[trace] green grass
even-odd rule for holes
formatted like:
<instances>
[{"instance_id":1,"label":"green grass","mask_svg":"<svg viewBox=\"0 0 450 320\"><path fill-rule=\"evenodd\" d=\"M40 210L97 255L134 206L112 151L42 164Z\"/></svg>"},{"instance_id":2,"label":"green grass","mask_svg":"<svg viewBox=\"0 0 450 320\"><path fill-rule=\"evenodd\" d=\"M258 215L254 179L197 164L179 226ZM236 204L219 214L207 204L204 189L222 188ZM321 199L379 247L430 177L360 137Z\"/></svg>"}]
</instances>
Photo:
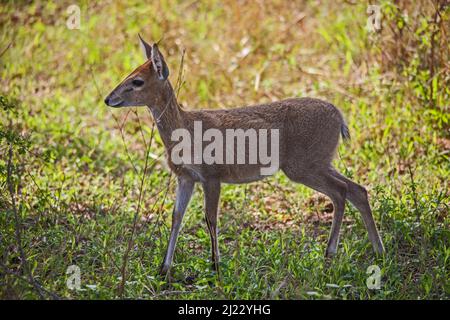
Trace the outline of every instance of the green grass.
<instances>
[{"instance_id":1,"label":"green grass","mask_svg":"<svg viewBox=\"0 0 450 320\"><path fill-rule=\"evenodd\" d=\"M345 1L325 5L307 0L303 5L274 0L264 8L254 2L241 6L233 2L161 0L144 5L138 0L99 4L81 1L81 30L69 30L66 25L68 1L4 2L0 5L0 52L12 43L0 58L0 80L2 100L0 140L0 297L36 299L39 292L30 284L27 269L41 286L63 298L230 299L448 299L450 295L449 161L450 137L448 116L450 76L443 63L436 62L436 75L431 78L428 66L431 28L423 20L429 21L430 12L423 12L427 19L409 19L416 41L409 42L416 52L395 56L400 44L386 26L380 34L369 34L365 28L367 3L352 5ZM150 169L144 182L143 199L127 264L127 277L123 295L119 295L121 269L136 213L145 158L145 144L149 142L153 120L146 109L108 109L101 101L126 74L143 62L136 33L140 32L146 39L159 40L170 69L172 83L176 82L183 48L186 52L180 102L191 109L231 107L297 96L326 98L344 111L353 140L340 148L334 165L348 176L368 187L372 209L386 247L386 255L377 258L373 254L359 213L349 205L346 209L337 258L329 261L323 257L332 217L329 200L279 174L264 181L246 185L225 185L222 190L220 224L221 280L210 270L210 242L203 216L202 191L198 187L187 212L175 255L171 282L158 276L168 239L175 181L164 166L163 146L157 134L151 145ZM81 291L68 290L66 269L73 264L81 269ZM368 266L379 265L382 274L380 290L367 289ZM397 26L395 6L383 0L384 24ZM448 61L448 40L439 37L437 43L442 61ZM18 220L16 220L8 187L12 186ZM7 174L10 147L12 151L11 176ZM405 7L413 17L417 6ZM21 247L17 240L17 226L21 232ZM449 9L442 14L448 23ZM20 246L27 261L21 260ZM388 52L391 60L381 57Z\"/></svg>"}]
</instances>

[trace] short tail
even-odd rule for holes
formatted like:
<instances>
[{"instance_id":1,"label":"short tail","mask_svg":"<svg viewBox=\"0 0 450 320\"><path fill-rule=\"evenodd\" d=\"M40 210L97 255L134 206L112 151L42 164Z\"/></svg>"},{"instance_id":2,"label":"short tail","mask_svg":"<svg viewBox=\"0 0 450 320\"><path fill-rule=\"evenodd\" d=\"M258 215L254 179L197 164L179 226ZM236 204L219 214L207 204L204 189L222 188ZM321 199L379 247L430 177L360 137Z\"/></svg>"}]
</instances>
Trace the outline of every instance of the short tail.
<instances>
[{"instance_id":1,"label":"short tail","mask_svg":"<svg viewBox=\"0 0 450 320\"><path fill-rule=\"evenodd\" d=\"M344 121L343 124L341 126L341 133L343 140L350 140L350 134L349 129L346 123Z\"/></svg>"}]
</instances>

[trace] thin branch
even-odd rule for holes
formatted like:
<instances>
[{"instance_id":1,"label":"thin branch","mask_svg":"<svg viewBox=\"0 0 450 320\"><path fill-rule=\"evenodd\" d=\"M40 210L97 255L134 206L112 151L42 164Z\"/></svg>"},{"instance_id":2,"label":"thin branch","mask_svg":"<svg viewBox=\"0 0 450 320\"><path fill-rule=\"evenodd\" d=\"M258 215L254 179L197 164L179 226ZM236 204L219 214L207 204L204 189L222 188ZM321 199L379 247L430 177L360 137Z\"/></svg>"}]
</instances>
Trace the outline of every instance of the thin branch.
<instances>
[{"instance_id":1,"label":"thin branch","mask_svg":"<svg viewBox=\"0 0 450 320\"><path fill-rule=\"evenodd\" d=\"M411 184L412 194L416 216L416 221L419 222L420 222L421 215L420 213L417 196L417 190L416 192L417 185L414 179L414 175L410 164L407 164L408 171L410 179Z\"/></svg>"},{"instance_id":2,"label":"thin branch","mask_svg":"<svg viewBox=\"0 0 450 320\"><path fill-rule=\"evenodd\" d=\"M109 107L108 110L109 111L117 126L121 135L123 145L128 158L130 163L132 166L137 175L138 171L132 159L125 141L125 137L123 131L123 125L127 118L129 113L131 110L128 111L123 122L122 121L122 125L119 124L119 122L118 118L114 115L110 109ZM95 87L97 91L100 101L103 99L103 95L102 95L96 80L95 75L93 71L91 66L89 66L89 70L91 74L94 84Z\"/></svg>"},{"instance_id":3,"label":"thin branch","mask_svg":"<svg viewBox=\"0 0 450 320\"><path fill-rule=\"evenodd\" d=\"M7 46L0 54L0 59L2 57L11 46L12 44L12 42L10 42Z\"/></svg>"},{"instance_id":4,"label":"thin branch","mask_svg":"<svg viewBox=\"0 0 450 320\"><path fill-rule=\"evenodd\" d=\"M171 97L166 104L163 110L156 120L157 124L165 113L173 99L174 99L177 104L178 104L177 100L179 92L182 86L182 84L183 68L184 62L185 48L182 53L180 65L177 79L175 89L172 93Z\"/></svg>"},{"instance_id":5,"label":"thin branch","mask_svg":"<svg viewBox=\"0 0 450 320\"><path fill-rule=\"evenodd\" d=\"M15 272L12 271L8 268L2 263L0 263L0 267L2 268L4 273L7 274L11 275L22 281L27 283L35 287L38 286L41 291L45 293L49 296L56 300L61 300L61 297L54 293L48 290L42 286L36 281L35 280L32 282L27 278L20 275Z\"/></svg>"},{"instance_id":6,"label":"thin branch","mask_svg":"<svg viewBox=\"0 0 450 320\"><path fill-rule=\"evenodd\" d=\"M12 180L12 171L13 147L11 143L9 146L7 165L7 183L8 189L11 199L11 208L14 215L15 227L15 236L18 249L21 260L21 267L24 271L28 278L29 283L31 283L36 290L38 294L41 299L45 299L44 291L40 284L35 280L29 267L28 263L22 244L22 226L17 207L16 202L14 188Z\"/></svg>"},{"instance_id":7,"label":"thin branch","mask_svg":"<svg viewBox=\"0 0 450 320\"><path fill-rule=\"evenodd\" d=\"M144 169L141 179L140 191L139 196L137 209L134 215L132 228L127 248L124 254L122 263L121 272L122 279L118 289L118 293L120 297L123 297L124 289L126 281L126 275L129 253L133 245L134 236L136 231L137 226L137 222L141 207L142 199L144 192L144 185L145 179L147 175L148 163L149 156L151 143L154 135L154 124L152 127L150 141L146 150L146 155Z\"/></svg>"},{"instance_id":8,"label":"thin branch","mask_svg":"<svg viewBox=\"0 0 450 320\"><path fill-rule=\"evenodd\" d=\"M158 194L162 192L163 191L165 191L158 213L161 213L162 211L163 206L166 199L172 183L172 172L170 172L170 173L166 187L158 192ZM158 214L156 220L153 224L153 227L149 235L149 238L152 238L154 233L157 226L159 226L159 222L160 220L161 214ZM153 213L157 203L156 200L151 210ZM152 242L152 246L153 247L149 248L149 251L153 250L154 246Z\"/></svg>"},{"instance_id":9,"label":"thin branch","mask_svg":"<svg viewBox=\"0 0 450 320\"><path fill-rule=\"evenodd\" d=\"M176 91L176 98L178 98L183 82L183 74L184 68L183 70L184 64L184 60L186 49L183 49L181 59L178 75L177 80L176 87L175 85Z\"/></svg>"}]
</instances>

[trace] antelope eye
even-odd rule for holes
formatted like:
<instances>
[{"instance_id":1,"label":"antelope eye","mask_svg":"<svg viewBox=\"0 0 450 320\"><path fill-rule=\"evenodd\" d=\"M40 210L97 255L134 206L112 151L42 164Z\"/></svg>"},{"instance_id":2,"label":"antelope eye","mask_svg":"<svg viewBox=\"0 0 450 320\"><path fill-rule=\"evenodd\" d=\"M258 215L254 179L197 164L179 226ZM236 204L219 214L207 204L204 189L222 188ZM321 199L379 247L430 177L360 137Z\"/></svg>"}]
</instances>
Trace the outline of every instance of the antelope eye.
<instances>
[{"instance_id":1,"label":"antelope eye","mask_svg":"<svg viewBox=\"0 0 450 320\"><path fill-rule=\"evenodd\" d=\"M134 79L133 81L132 79L132 84L135 86L139 87L143 85L144 83L144 81L140 79Z\"/></svg>"}]
</instances>

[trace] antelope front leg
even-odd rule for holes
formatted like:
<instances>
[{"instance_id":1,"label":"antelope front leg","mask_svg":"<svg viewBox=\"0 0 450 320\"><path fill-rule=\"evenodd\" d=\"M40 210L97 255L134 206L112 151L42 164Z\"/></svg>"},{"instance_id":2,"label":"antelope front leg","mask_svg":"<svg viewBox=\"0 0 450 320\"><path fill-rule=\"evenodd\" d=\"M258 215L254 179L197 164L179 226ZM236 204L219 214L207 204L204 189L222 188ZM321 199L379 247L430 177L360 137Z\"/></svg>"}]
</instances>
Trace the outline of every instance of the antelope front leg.
<instances>
[{"instance_id":1,"label":"antelope front leg","mask_svg":"<svg viewBox=\"0 0 450 320\"><path fill-rule=\"evenodd\" d=\"M166 275L170 268L172 262L177 239L181 226L182 220L186 210L188 204L191 198L194 186L194 181L187 177L178 177L178 184L176 194L176 201L172 216L172 221L171 232L168 246L166 254L160 271L161 275Z\"/></svg>"},{"instance_id":2,"label":"antelope front leg","mask_svg":"<svg viewBox=\"0 0 450 320\"><path fill-rule=\"evenodd\" d=\"M219 273L219 268L220 256L218 244L218 230L217 226L218 212L218 206L220 195L220 182L215 180L203 183L204 195L205 211L205 215L208 228L210 234L212 250L212 256L213 266L216 272Z\"/></svg>"}]
</instances>

